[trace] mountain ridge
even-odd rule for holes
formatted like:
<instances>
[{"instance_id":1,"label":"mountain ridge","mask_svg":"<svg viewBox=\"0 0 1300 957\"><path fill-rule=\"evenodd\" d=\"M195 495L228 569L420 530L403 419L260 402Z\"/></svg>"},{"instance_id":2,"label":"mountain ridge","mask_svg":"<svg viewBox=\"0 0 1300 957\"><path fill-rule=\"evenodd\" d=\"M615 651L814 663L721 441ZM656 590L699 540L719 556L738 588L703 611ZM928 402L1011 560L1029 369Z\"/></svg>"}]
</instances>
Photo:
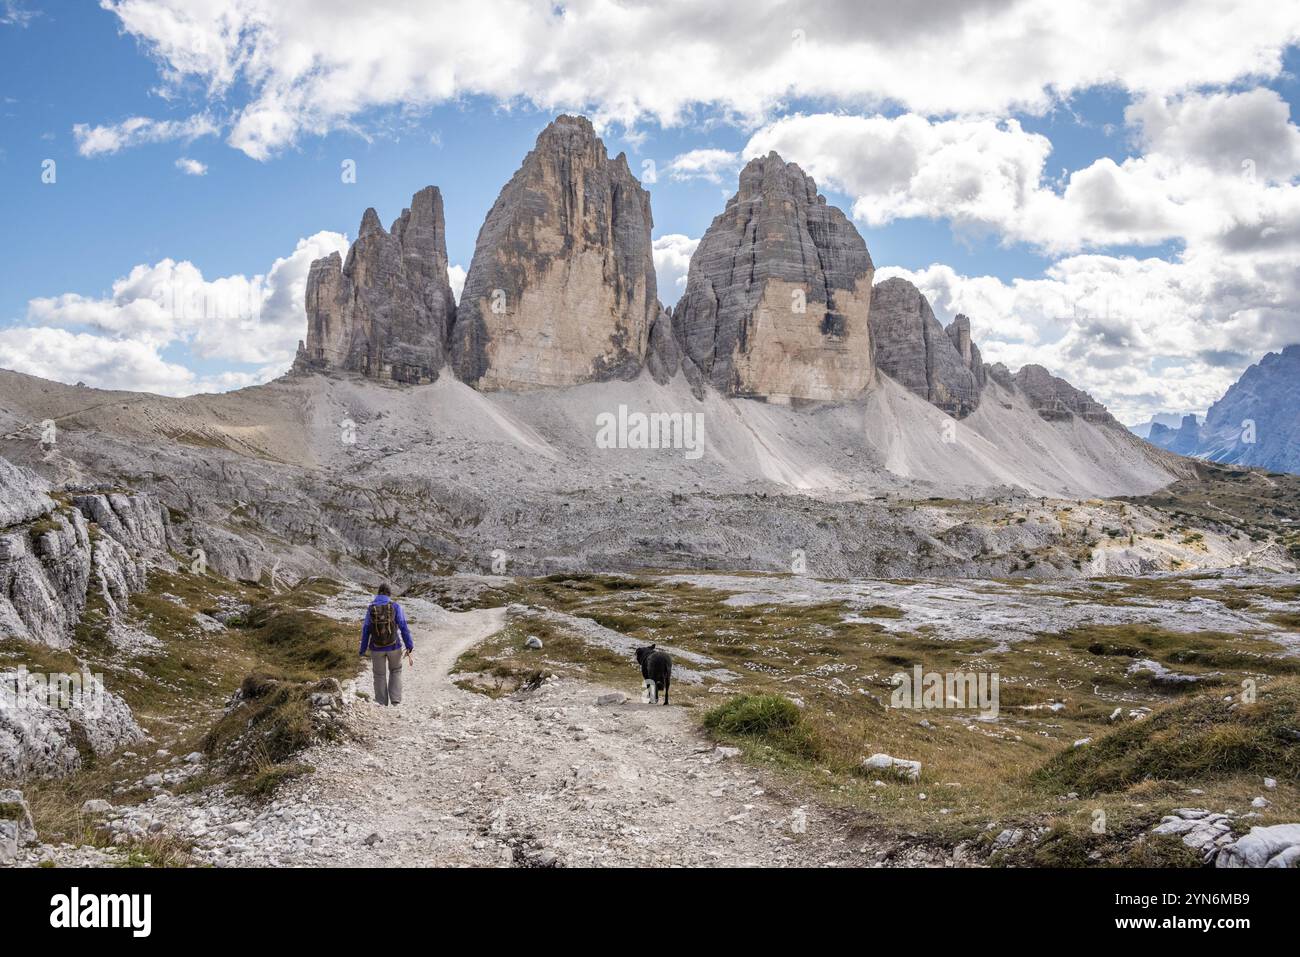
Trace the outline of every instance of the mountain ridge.
<instances>
[{"instance_id":1,"label":"mountain ridge","mask_svg":"<svg viewBox=\"0 0 1300 957\"><path fill-rule=\"evenodd\" d=\"M1193 414L1184 415L1177 429L1154 422L1147 438L1152 444L1172 452L1227 464L1254 466L1280 472L1300 473L1300 342L1267 354L1246 369L1241 376L1207 411L1203 423Z\"/></svg>"},{"instance_id":2,"label":"mountain ridge","mask_svg":"<svg viewBox=\"0 0 1300 957\"><path fill-rule=\"evenodd\" d=\"M651 248L651 200L620 154L611 160L588 118L563 114L547 125L484 219L459 304L449 294L441 193L432 185L420 191L387 234L371 208L344 262L335 254L312 263L306 294L308 332L290 374L352 372L397 382L425 384L447 371L477 389L515 391L636 377L645 369L662 384L683 373L698 397L707 386L727 395L802 405L862 399L887 375L957 420L974 412L992 375L1006 388L1025 392L1044 418L1080 415L1111 428L1122 428L1096 401L1038 366L1015 372L984 363L968 316L958 315L945 329L918 288L901 277L872 284L876 265L852 222L817 191L815 180L774 152L751 159L740 173L737 190L713 221L692 257L685 292L672 308L659 304ZM424 246L406 242L408 223L421 225Z\"/></svg>"}]
</instances>

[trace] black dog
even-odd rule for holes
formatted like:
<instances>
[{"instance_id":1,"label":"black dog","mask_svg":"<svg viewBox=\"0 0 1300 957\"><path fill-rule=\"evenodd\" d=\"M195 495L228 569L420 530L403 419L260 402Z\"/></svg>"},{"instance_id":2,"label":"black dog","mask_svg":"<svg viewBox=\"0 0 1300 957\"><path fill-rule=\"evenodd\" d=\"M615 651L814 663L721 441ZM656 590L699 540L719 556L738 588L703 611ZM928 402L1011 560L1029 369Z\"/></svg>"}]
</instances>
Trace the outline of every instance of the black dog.
<instances>
[{"instance_id":1,"label":"black dog","mask_svg":"<svg viewBox=\"0 0 1300 957\"><path fill-rule=\"evenodd\" d=\"M671 657L665 652L657 650L655 643L648 646L636 648L636 658L640 666L646 687L648 704L650 686L653 682L654 703L658 704L658 696L661 689L664 697L663 705L668 706L668 699L672 665Z\"/></svg>"}]
</instances>

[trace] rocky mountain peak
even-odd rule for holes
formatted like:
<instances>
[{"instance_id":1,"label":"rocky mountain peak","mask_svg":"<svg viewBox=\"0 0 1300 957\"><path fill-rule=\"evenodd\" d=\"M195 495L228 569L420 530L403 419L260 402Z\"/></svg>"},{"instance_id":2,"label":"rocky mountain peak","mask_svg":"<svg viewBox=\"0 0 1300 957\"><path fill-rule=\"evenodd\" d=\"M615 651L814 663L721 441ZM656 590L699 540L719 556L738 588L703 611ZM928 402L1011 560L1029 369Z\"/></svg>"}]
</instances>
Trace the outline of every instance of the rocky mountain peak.
<instances>
[{"instance_id":1,"label":"rocky mountain peak","mask_svg":"<svg viewBox=\"0 0 1300 957\"><path fill-rule=\"evenodd\" d=\"M404 382L428 382L436 378L446 361L445 344L455 316L455 299L449 284L443 204L439 189L430 185L416 194L389 231L385 231L374 208L366 210L345 261L336 253L312 262L306 290L307 341L300 343L294 372L340 370Z\"/></svg>"},{"instance_id":2,"label":"rocky mountain peak","mask_svg":"<svg viewBox=\"0 0 1300 957\"><path fill-rule=\"evenodd\" d=\"M1113 418L1104 406L1087 393L1075 388L1062 378L1052 375L1045 367L1035 364L1030 364L1021 368L1012 378L1017 389L1022 392L1041 417L1049 421L1064 421L1076 416L1090 422L1122 430L1123 426Z\"/></svg>"},{"instance_id":3,"label":"rocky mountain peak","mask_svg":"<svg viewBox=\"0 0 1300 957\"><path fill-rule=\"evenodd\" d=\"M908 280L895 276L875 285L872 296L871 331L877 368L914 393L956 417L963 417L976 410L986 378L983 362L971 337L970 320L961 314L945 329L935 316L926 297Z\"/></svg>"},{"instance_id":4,"label":"rocky mountain peak","mask_svg":"<svg viewBox=\"0 0 1300 957\"><path fill-rule=\"evenodd\" d=\"M1262 467L1278 471L1300 472L1300 344L1290 344L1277 353L1268 353L1258 363L1252 364L1208 411L1203 425L1198 428L1194 416L1176 429L1151 427L1149 441L1168 450L1221 462Z\"/></svg>"},{"instance_id":5,"label":"rocky mountain peak","mask_svg":"<svg viewBox=\"0 0 1300 957\"><path fill-rule=\"evenodd\" d=\"M383 233L384 231L376 210L372 207L365 209L358 231L358 238L363 238L375 233Z\"/></svg>"},{"instance_id":6,"label":"rocky mountain peak","mask_svg":"<svg viewBox=\"0 0 1300 957\"><path fill-rule=\"evenodd\" d=\"M649 330L659 310L652 254L650 198L621 156L609 161L604 145L586 117L559 116L541 132L534 148L496 200L479 234L450 344L456 370L463 380L484 389L525 389L635 376L641 370Z\"/></svg>"},{"instance_id":7,"label":"rocky mountain peak","mask_svg":"<svg viewBox=\"0 0 1300 957\"><path fill-rule=\"evenodd\" d=\"M841 400L858 396L873 380L869 324L873 264L864 241L842 211L826 203L812 178L774 152L749 161L740 174L738 190L707 230L690 262L686 292L673 312L673 323L686 357L710 384L724 393L773 399Z\"/></svg>"}]
</instances>

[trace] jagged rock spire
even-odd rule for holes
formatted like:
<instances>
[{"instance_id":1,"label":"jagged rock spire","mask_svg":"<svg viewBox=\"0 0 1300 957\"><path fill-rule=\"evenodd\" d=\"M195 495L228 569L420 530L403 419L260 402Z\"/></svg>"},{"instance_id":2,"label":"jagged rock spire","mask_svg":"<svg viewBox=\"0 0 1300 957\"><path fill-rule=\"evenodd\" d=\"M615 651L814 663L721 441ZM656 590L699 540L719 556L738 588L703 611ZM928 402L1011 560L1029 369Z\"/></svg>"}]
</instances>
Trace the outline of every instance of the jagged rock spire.
<instances>
[{"instance_id":1,"label":"jagged rock spire","mask_svg":"<svg viewBox=\"0 0 1300 957\"><path fill-rule=\"evenodd\" d=\"M443 204L439 189L430 185L416 194L389 231L385 231L374 208L366 209L345 262L336 252L312 263L305 292L309 331L294 363L295 372L341 370L406 382L432 382L446 362L446 341L455 316L455 300L449 284Z\"/></svg>"},{"instance_id":2,"label":"jagged rock spire","mask_svg":"<svg viewBox=\"0 0 1300 957\"><path fill-rule=\"evenodd\" d=\"M908 280L896 276L877 284L872 292L871 329L877 368L914 393L954 416L963 417L976 410L985 380L984 367L977 348L971 340L969 319L961 315L945 330L935 316L926 297Z\"/></svg>"}]
</instances>

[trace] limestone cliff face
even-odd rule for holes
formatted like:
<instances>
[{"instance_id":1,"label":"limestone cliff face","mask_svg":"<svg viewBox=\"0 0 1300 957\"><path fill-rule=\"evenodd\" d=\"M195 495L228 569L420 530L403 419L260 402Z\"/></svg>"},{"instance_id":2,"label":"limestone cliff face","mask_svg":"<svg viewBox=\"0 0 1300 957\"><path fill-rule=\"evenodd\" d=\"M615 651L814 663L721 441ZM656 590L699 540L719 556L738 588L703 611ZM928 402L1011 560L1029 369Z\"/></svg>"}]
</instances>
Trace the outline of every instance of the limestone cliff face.
<instances>
[{"instance_id":1,"label":"limestone cliff face","mask_svg":"<svg viewBox=\"0 0 1300 957\"><path fill-rule=\"evenodd\" d=\"M901 278L892 278L875 285L873 292L870 319L876 367L913 392L955 417L964 417L975 410L987 376L978 349L971 340L969 319L960 315L945 329L936 318L925 296L910 282Z\"/></svg>"},{"instance_id":2,"label":"limestone cliff face","mask_svg":"<svg viewBox=\"0 0 1300 957\"><path fill-rule=\"evenodd\" d=\"M462 380L483 389L518 390L636 376L642 367L649 332L659 310L651 241L652 220L649 195L630 171L622 153L611 161L588 119L561 115L539 135L536 145L499 196L480 231L451 339L454 367Z\"/></svg>"},{"instance_id":3,"label":"limestone cliff face","mask_svg":"<svg viewBox=\"0 0 1300 957\"><path fill-rule=\"evenodd\" d=\"M442 196L433 185L415 194L410 205L386 232L373 209L367 209L345 263L336 253L312 263L306 290L308 337L300 346L295 371L343 370L403 382L433 381L446 361L446 340L455 316L455 300L449 283Z\"/></svg>"},{"instance_id":4,"label":"limestone cliff face","mask_svg":"<svg viewBox=\"0 0 1300 957\"><path fill-rule=\"evenodd\" d=\"M797 166L773 154L750 161L741 173L738 192L709 227L691 259L686 291L673 313L673 325L685 355L709 383L725 394L775 399L842 400L855 397L873 382L869 321L874 267L864 241L841 211L817 194L816 183Z\"/></svg>"},{"instance_id":5,"label":"limestone cliff face","mask_svg":"<svg viewBox=\"0 0 1300 957\"><path fill-rule=\"evenodd\" d=\"M166 512L148 496L93 492L73 494L60 503L46 496L43 483L32 474L0 458L0 491L7 497L30 499L40 506L20 521L0 528L0 635L60 647L69 646L74 628L90 600L97 600L110 618L125 609L130 595L145 588L149 563L165 555L167 544Z\"/></svg>"},{"instance_id":6,"label":"limestone cliff face","mask_svg":"<svg viewBox=\"0 0 1300 957\"><path fill-rule=\"evenodd\" d=\"M958 314L945 330L961 358L962 363L972 374L977 400L987 381L987 375L980 351L972 339L970 318L962 314Z\"/></svg>"}]
</instances>

